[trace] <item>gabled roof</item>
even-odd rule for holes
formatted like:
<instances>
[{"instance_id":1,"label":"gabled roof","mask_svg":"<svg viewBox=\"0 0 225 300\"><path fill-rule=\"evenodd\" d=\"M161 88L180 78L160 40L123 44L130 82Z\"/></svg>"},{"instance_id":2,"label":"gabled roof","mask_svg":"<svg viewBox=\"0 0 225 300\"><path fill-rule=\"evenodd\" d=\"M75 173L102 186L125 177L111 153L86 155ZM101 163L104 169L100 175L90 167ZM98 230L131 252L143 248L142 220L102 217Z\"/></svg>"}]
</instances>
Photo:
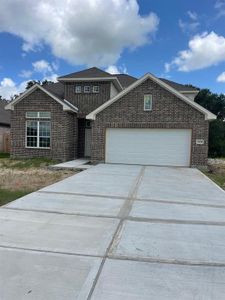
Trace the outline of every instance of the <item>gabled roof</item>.
<instances>
[{"instance_id":1,"label":"gabled roof","mask_svg":"<svg viewBox=\"0 0 225 300\"><path fill-rule=\"evenodd\" d=\"M14 110L14 106L19 102L30 94L37 89L39 89L41 90L57 102L62 105L64 111L78 112L78 108L77 108L71 104L71 103L64 99L61 99L48 90L44 87L39 85L40 84L36 84L34 85L23 93L18 97L8 104L5 108L5 109L10 110Z\"/></svg>"},{"instance_id":2,"label":"gabled roof","mask_svg":"<svg viewBox=\"0 0 225 300\"><path fill-rule=\"evenodd\" d=\"M87 69L72 73L62 76L61 76L58 78L59 80L66 79L85 78L99 78L110 77L114 77L113 75L98 68L94 67Z\"/></svg>"},{"instance_id":3,"label":"gabled roof","mask_svg":"<svg viewBox=\"0 0 225 300\"><path fill-rule=\"evenodd\" d=\"M57 82L58 83L54 83L43 85L44 88L53 94L57 97L61 99L64 99L64 85L63 83Z\"/></svg>"},{"instance_id":4,"label":"gabled roof","mask_svg":"<svg viewBox=\"0 0 225 300\"><path fill-rule=\"evenodd\" d=\"M7 102L3 101L0 101L0 124L8 125L9 127L10 123L10 112L5 110L5 105L6 107Z\"/></svg>"},{"instance_id":5,"label":"gabled roof","mask_svg":"<svg viewBox=\"0 0 225 300\"><path fill-rule=\"evenodd\" d=\"M137 81L137 78L134 77L127 74L117 74L113 75L116 76L120 82L123 87L124 88L128 87L130 85L136 81Z\"/></svg>"},{"instance_id":6,"label":"gabled roof","mask_svg":"<svg viewBox=\"0 0 225 300\"><path fill-rule=\"evenodd\" d=\"M158 78L162 81L169 85L173 88L180 92L192 92L197 94L199 91L199 90L195 88L188 85L181 84L167 79L162 78Z\"/></svg>"},{"instance_id":7,"label":"gabled roof","mask_svg":"<svg viewBox=\"0 0 225 300\"><path fill-rule=\"evenodd\" d=\"M108 73L102 70L95 67L92 68L86 69L81 71L58 77L58 80L62 82L72 82L78 81L76 82L89 81L104 81L113 82L118 91L124 90L120 82L116 76Z\"/></svg>"},{"instance_id":8,"label":"gabled roof","mask_svg":"<svg viewBox=\"0 0 225 300\"><path fill-rule=\"evenodd\" d=\"M200 112L205 115L205 120L211 120L216 119L216 116L212 113L207 110L181 93L163 81L153 75L149 73L147 73L142 77L138 80L136 81L125 89L114 97L103 104L92 112L86 116L86 119L96 120L96 115L115 102L128 93L148 79L149 79L155 82L161 86L161 87L170 92L176 96L181 100L188 104Z\"/></svg>"}]
</instances>

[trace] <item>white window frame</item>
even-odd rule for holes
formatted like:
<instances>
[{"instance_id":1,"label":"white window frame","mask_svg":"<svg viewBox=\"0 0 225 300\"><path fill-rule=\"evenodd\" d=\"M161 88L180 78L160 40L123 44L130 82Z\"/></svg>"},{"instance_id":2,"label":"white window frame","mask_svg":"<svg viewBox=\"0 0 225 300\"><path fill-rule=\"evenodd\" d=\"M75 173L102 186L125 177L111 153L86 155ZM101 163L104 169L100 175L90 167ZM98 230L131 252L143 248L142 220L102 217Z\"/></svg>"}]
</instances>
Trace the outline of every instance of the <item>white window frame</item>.
<instances>
[{"instance_id":1,"label":"white window frame","mask_svg":"<svg viewBox=\"0 0 225 300\"><path fill-rule=\"evenodd\" d=\"M152 111L152 98L153 100L152 94L145 94L144 97L144 111ZM148 97L150 97L150 104L150 108L146 108L146 102L149 101L149 99L145 99Z\"/></svg>"},{"instance_id":2,"label":"white window frame","mask_svg":"<svg viewBox=\"0 0 225 300\"><path fill-rule=\"evenodd\" d=\"M99 85L96 85L92 87L92 92L95 93L99 93Z\"/></svg>"},{"instance_id":3,"label":"white window frame","mask_svg":"<svg viewBox=\"0 0 225 300\"><path fill-rule=\"evenodd\" d=\"M82 93L82 89L81 85L75 85L75 93L78 94Z\"/></svg>"},{"instance_id":4,"label":"white window frame","mask_svg":"<svg viewBox=\"0 0 225 300\"><path fill-rule=\"evenodd\" d=\"M91 91L91 87L89 86L84 86L84 93L90 93ZM86 90L88 87L88 91Z\"/></svg>"},{"instance_id":5,"label":"white window frame","mask_svg":"<svg viewBox=\"0 0 225 300\"><path fill-rule=\"evenodd\" d=\"M45 121L33 120L34 121L32 122L37 122L37 136L31 136L27 135L27 132L28 122L33 121L31 120L27 120L26 122L25 135L26 139L25 137L25 148L38 149L50 149L51 147L51 121ZM43 138L43 136L40 136L39 131L40 133L40 122L46 122L50 123L50 137L49 135L50 142L50 146L48 147L40 147L40 138ZM37 138L37 146L27 146L27 138L29 137L33 137Z\"/></svg>"},{"instance_id":6,"label":"white window frame","mask_svg":"<svg viewBox=\"0 0 225 300\"><path fill-rule=\"evenodd\" d=\"M51 117L51 112L44 111L40 112L31 111L27 112L26 113L26 119L50 119ZM37 116L35 117L28 116L28 113L37 113ZM45 113L49 113L49 116L44 117L39 115L44 112Z\"/></svg>"}]
</instances>

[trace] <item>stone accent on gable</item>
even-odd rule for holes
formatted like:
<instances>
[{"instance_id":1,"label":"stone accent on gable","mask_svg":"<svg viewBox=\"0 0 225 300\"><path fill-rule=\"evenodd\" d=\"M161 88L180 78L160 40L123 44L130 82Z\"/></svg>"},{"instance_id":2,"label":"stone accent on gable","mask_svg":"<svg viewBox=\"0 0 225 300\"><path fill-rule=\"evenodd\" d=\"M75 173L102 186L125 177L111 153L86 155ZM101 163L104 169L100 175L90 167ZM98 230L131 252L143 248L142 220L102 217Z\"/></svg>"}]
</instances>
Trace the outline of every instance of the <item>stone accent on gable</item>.
<instances>
[{"instance_id":1,"label":"stone accent on gable","mask_svg":"<svg viewBox=\"0 0 225 300\"><path fill-rule=\"evenodd\" d=\"M110 99L110 82L70 82L64 84L65 92L65 99L72 103L74 106L78 107L79 111L78 112L78 116L79 118L83 118L88 114ZM99 88L99 93L85 93L83 92L84 86L93 86L98 84ZM82 87L82 93L78 94L79 93L75 93L75 86L78 85Z\"/></svg>"},{"instance_id":2,"label":"stone accent on gable","mask_svg":"<svg viewBox=\"0 0 225 300\"><path fill-rule=\"evenodd\" d=\"M104 161L105 155L105 136L106 128L163 128L172 129L177 128L188 129L192 129L191 165L194 166L205 165L207 160L208 150L208 121L205 121L205 116L200 112L161 87L150 79L149 79L134 89L101 112L96 116L96 120L92 122L92 161L95 162ZM153 100L152 111L144 111L144 94L153 94ZM196 139L204 139L204 145L196 145Z\"/></svg>"},{"instance_id":3,"label":"stone accent on gable","mask_svg":"<svg viewBox=\"0 0 225 300\"><path fill-rule=\"evenodd\" d=\"M65 161L73 159L77 157L77 141L78 137L77 118L77 114L64 111L63 110L62 106L49 96L42 91L38 89L32 93L15 105L14 109L11 114L11 156L14 157L26 158L35 157L43 157ZM51 145L50 149L45 149L25 148L25 142L26 136L25 132L26 128L26 111L51 111Z\"/></svg>"}]
</instances>

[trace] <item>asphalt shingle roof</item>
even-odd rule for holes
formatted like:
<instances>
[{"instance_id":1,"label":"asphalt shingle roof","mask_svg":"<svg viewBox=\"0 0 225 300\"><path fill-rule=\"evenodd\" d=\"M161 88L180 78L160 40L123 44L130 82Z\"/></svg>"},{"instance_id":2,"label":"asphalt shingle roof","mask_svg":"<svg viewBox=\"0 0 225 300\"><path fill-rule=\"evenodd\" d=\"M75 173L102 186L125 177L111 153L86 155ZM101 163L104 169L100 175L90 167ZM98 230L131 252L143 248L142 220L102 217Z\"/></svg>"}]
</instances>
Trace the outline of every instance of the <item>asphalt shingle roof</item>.
<instances>
[{"instance_id":1,"label":"asphalt shingle roof","mask_svg":"<svg viewBox=\"0 0 225 300\"><path fill-rule=\"evenodd\" d=\"M58 82L56 83L55 83L47 85L43 85L44 90L45 89L56 96L57 97L61 99L64 99L64 84L63 84L59 82Z\"/></svg>"},{"instance_id":2,"label":"asphalt shingle roof","mask_svg":"<svg viewBox=\"0 0 225 300\"><path fill-rule=\"evenodd\" d=\"M9 125L10 125L10 111L4 109L6 108L4 108L7 104L7 102L3 101L0 101L0 124Z\"/></svg>"},{"instance_id":3,"label":"asphalt shingle roof","mask_svg":"<svg viewBox=\"0 0 225 300\"><path fill-rule=\"evenodd\" d=\"M198 89L197 89L187 85L177 83L173 81L166 79L162 78L158 78L161 80L172 87L173 88L177 90L178 91L188 91L192 92L191 91L195 92L196 91L197 93Z\"/></svg>"},{"instance_id":4,"label":"asphalt shingle roof","mask_svg":"<svg viewBox=\"0 0 225 300\"><path fill-rule=\"evenodd\" d=\"M137 80L138 79L134 77L127 74L110 74L106 72L95 67L73 73L63 76L59 77L59 81L61 77L62 78L93 78L116 77L119 81L123 88L126 88ZM64 98L64 84L60 82L59 82L52 84L43 86L44 88L53 94L57 97L63 100ZM184 85L185 84L180 84L170 80L162 78L158 78L161 80L172 87L178 91L188 91L192 92L198 91L198 90L190 86Z\"/></svg>"},{"instance_id":5,"label":"asphalt shingle roof","mask_svg":"<svg viewBox=\"0 0 225 300\"><path fill-rule=\"evenodd\" d=\"M104 71L98 68L94 67L87 69L77 72L66 75L59 77L59 80L63 78L96 78L111 77L115 77L115 76Z\"/></svg>"}]
</instances>

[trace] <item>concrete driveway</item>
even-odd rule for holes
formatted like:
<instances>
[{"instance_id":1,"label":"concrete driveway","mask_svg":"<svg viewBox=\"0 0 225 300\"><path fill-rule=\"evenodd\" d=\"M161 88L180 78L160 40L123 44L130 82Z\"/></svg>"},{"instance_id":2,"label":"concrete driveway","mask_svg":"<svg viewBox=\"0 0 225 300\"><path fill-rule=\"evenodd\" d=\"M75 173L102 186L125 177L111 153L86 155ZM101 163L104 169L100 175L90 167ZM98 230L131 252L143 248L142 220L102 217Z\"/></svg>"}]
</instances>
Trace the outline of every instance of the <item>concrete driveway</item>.
<instances>
[{"instance_id":1,"label":"concrete driveway","mask_svg":"<svg viewBox=\"0 0 225 300\"><path fill-rule=\"evenodd\" d=\"M157 167L146 167L130 165L109 165L101 164L15 201L0 209L0 300L30 299L37 300L72 300L76 299L109 300L205 299L224 299L225 291L225 193L197 169Z\"/></svg>"}]
</instances>

